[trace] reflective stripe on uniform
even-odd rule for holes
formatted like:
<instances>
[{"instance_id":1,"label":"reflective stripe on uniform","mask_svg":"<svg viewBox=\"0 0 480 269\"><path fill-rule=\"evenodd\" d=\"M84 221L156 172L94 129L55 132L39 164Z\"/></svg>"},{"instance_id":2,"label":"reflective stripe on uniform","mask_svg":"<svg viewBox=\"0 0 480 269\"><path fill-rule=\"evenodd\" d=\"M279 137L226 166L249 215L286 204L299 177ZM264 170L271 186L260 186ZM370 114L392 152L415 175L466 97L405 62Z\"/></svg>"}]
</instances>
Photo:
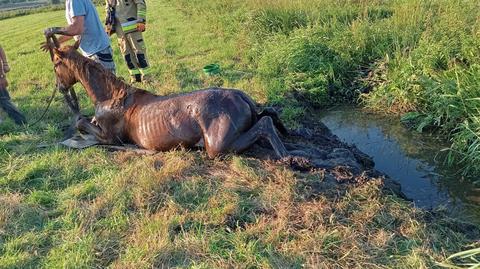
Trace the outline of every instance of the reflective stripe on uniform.
<instances>
[{"instance_id":1,"label":"reflective stripe on uniform","mask_svg":"<svg viewBox=\"0 0 480 269\"><path fill-rule=\"evenodd\" d=\"M141 71L138 69L129 69L130 76L131 74L132 76L141 74Z\"/></svg>"},{"instance_id":2,"label":"reflective stripe on uniform","mask_svg":"<svg viewBox=\"0 0 480 269\"><path fill-rule=\"evenodd\" d=\"M146 67L148 68L140 68L140 71L142 75L146 75L150 74L151 71L150 68Z\"/></svg>"},{"instance_id":3,"label":"reflective stripe on uniform","mask_svg":"<svg viewBox=\"0 0 480 269\"><path fill-rule=\"evenodd\" d=\"M130 32L135 31L137 26L138 20L133 20L135 21L129 21L121 24L122 30L126 33Z\"/></svg>"},{"instance_id":4,"label":"reflective stripe on uniform","mask_svg":"<svg viewBox=\"0 0 480 269\"><path fill-rule=\"evenodd\" d=\"M138 17L145 19L146 17L146 11L144 10L138 10Z\"/></svg>"}]
</instances>

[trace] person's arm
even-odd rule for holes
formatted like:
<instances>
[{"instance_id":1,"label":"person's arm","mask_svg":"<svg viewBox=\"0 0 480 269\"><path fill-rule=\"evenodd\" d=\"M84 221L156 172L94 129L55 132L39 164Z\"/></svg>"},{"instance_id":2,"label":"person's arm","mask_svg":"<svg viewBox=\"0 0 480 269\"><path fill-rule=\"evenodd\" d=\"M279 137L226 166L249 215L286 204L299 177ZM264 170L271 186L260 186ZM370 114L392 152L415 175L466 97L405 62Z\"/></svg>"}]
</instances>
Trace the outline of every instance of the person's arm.
<instances>
[{"instance_id":1,"label":"person's arm","mask_svg":"<svg viewBox=\"0 0 480 269\"><path fill-rule=\"evenodd\" d=\"M145 22L146 22L146 14L147 10L146 9L146 5L145 0L134 0L134 1L137 6L137 18Z\"/></svg>"},{"instance_id":2,"label":"person's arm","mask_svg":"<svg viewBox=\"0 0 480 269\"><path fill-rule=\"evenodd\" d=\"M47 37L51 37L55 34L60 34L61 36L57 39L60 44L72 39L74 36L83 34L84 28L83 30L84 24L84 16L73 17L73 23L70 25L64 28L56 27L51 28L47 28L44 32L44 33ZM42 43L40 48L45 52L49 50L49 45L46 42Z\"/></svg>"},{"instance_id":3,"label":"person's arm","mask_svg":"<svg viewBox=\"0 0 480 269\"><path fill-rule=\"evenodd\" d=\"M65 36L75 36L83 34L84 30L84 20L87 13L86 1L90 1L88 0L83 1L79 0L74 0L70 2L70 6L68 9L69 14L67 14L72 20L70 21L68 26L62 28L60 27L55 27L49 28L45 30L45 34L48 38L55 34L59 34Z\"/></svg>"},{"instance_id":4,"label":"person's arm","mask_svg":"<svg viewBox=\"0 0 480 269\"><path fill-rule=\"evenodd\" d=\"M48 38L55 34L59 34L65 36L69 36L70 38L66 39L71 39L71 37L75 36L83 34L84 30L84 16L77 16L72 18L72 24L69 25L63 28L59 27L55 27L49 28L45 30L45 34ZM62 41L64 42L67 40Z\"/></svg>"},{"instance_id":5,"label":"person's arm","mask_svg":"<svg viewBox=\"0 0 480 269\"><path fill-rule=\"evenodd\" d=\"M105 15L106 13L105 22L105 31L109 37L110 36L115 32L115 1L111 0L106 0L105 9Z\"/></svg>"},{"instance_id":6,"label":"person's arm","mask_svg":"<svg viewBox=\"0 0 480 269\"><path fill-rule=\"evenodd\" d=\"M144 32L146 28L146 14L147 10L146 9L146 5L145 0L134 0L134 1L137 6L137 18L139 22L137 24L137 31L142 32Z\"/></svg>"},{"instance_id":7,"label":"person's arm","mask_svg":"<svg viewBox=\"0 0 480 269\"><path fill-rule=\"evenodd\" d=\"M73 39L73 36L61 35L63 36L58 37L58 42L61 44L69 40Z\"/></svg>"}]
</instances>

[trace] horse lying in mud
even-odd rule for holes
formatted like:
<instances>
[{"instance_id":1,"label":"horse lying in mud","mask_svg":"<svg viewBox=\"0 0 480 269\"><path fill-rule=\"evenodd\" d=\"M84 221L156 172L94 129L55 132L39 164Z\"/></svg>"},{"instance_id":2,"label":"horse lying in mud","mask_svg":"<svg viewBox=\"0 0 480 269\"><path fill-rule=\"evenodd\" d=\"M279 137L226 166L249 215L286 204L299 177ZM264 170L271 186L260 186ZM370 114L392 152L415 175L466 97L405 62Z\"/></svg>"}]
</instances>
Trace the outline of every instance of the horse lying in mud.
<instances>
[{"instance_id":1,"label":"horse lying in mud","mask_svg":"<svg viewBox=\"0 0 480 269\"><path fill-rule=\"evenodd\" d=\"M72 86L78 82L82 84L95 107L96 125L77 114L76 127L82 132L94 135L97 140L104 144L114 144L133 143L148 150L165 151L179 146L192 147L203 139L206 151L210 158L231 152L240 153L254 144L259 138L268 139L278 158L286 157L288 153L278 135L276 129L285 134L288 133L273 109L268 109L257 115L255 103L242 91L229 89L211 88L178 95L162 96L155 95L147 91L130 86L117 78L94 61L84 57L77 52L79 42L72 46L60 47L54 37L47 40L54 65L57 88L65 94L71 91Z\"/></svg>"}]
</instances>

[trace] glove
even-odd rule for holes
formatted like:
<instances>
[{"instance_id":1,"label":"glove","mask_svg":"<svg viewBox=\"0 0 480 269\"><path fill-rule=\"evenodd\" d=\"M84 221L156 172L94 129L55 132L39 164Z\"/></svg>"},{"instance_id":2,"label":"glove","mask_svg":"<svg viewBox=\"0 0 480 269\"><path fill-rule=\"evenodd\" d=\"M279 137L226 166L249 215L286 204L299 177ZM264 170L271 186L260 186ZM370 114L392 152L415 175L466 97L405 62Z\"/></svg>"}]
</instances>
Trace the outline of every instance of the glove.
<instances>
[{"instance_id":1,"label":"glove","mask_svg":"<svg viewBox=\"0 0 480 269\"><path fill-rule=\"evenodd\" d=\"M137 22L137 27L136 27L138 32L144 32L146 29L146 24L143 22L139 22L138 24Z\"/></svg>"}]
</instances>

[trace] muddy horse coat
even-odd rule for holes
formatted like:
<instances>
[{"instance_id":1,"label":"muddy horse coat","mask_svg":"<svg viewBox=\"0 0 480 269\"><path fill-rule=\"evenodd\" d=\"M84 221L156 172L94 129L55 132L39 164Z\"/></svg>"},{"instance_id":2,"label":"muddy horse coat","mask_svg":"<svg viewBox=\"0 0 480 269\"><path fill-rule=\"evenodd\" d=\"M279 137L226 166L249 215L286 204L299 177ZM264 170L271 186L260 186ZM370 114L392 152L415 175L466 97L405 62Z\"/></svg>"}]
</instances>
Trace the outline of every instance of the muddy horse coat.
<instances>
[{"instance_id":1,"label":"muddy horse coat","mask_svg":"<svg viewBox=\"0 0 480 269\"><path fill-rule=\"evenodd\" d=\"M76 125L79 130L92 134L101 142L107 144L116 144L132 142L137 145L146 149L164 151L171 149L180 145L190 148L203 139L208 156L212 158L230 152L239 153L250 147L260 138L268 139L278 158L286 157L287 152L277 133L276 128L283 133L287 132L273 109L269 109L257 114L254 102L243 91L228 89L212 88L185 94L166 96L158 96L141 89L135 88L118 79L112 74L104 70L101 65L80 55L77 51L78 44L59 48L57 41L53 38L48 41L50 45L52 58L54 64L57 83L57 88L65 94L69 92L74 83L80 82L95 105L96 124L92 124L85 118L79 116ZM69 104L71 108L78 111L78 106Z\"/></svg>"}]
</instances>

